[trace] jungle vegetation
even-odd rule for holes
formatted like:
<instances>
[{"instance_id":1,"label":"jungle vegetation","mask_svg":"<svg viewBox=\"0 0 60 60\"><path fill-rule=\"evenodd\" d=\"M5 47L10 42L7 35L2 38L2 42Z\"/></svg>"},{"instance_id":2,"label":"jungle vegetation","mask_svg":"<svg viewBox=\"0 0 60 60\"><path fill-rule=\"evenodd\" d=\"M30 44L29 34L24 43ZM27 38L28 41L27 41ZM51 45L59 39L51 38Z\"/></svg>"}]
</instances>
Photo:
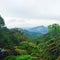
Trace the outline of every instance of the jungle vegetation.
<instances>
[{"instance_id":1,"label":"jungle vegetation","mask_svg":"<svg viewBox=\"0 0 60 60\"><path fill-rule=\"evenodd\" d=\"M38 37L33 37L32 41L29 40L31 40L30 36L28 39L28 36L25 35L23 31L22 33L22 28L20 31L16 28L12 29L8 29L5 25L4 19L0 16L0 60L60 60L60 25L58 24L53 24L48 26L49 31L48 32L47 34L42 35Z\"/></svg>"}]
</instances>

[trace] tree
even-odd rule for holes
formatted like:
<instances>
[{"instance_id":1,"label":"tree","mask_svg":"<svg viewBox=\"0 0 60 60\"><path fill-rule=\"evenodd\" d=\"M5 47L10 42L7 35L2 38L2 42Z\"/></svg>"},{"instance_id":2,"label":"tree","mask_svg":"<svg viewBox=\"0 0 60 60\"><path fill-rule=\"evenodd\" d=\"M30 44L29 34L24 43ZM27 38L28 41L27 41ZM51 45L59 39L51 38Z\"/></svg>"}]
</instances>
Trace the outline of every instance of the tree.
<instances>
[{"instance_id":1,"label":"tree","mask_svg":"<svg viewBox=\"0 0 60 60\"><path fill-rule=\"evenodd\" d=\"M59 35L60 31L60 26L57 24L53 24L48 26L49 30L49 33L52 33L50 34L56 36Z\"/></svg>"},{"instance_id":2,"label":"tree","mask_svg":"<svg viewBox=\"0 0 60 60\"><path fill-rule=\"evenodd\" d=\"M3 27L5 25L4 20L0 15L0 27Z\"/></svg>"}]
</instances>

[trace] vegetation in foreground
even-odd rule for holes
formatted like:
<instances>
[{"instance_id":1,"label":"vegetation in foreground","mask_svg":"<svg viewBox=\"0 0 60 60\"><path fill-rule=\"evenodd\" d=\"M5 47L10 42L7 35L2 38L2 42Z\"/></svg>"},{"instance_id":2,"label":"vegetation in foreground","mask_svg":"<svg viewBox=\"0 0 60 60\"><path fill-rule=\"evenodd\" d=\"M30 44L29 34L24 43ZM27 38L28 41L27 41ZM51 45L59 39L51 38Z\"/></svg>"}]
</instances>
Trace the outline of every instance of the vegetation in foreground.
<instances>
[{"instance_id":1,"label":"vegetation in foreground","mask_svg":"<svg viewBox=\"0 0 60 60\"><path fill-rule=\"evenodd\" d=\"M48 33L38 37L33 37L32 41L31 38L26 36L24 32L23 33L21 29L20 32L17 28L13 29L9 29L6 27L5 26L4 20L0 15L0 60L60 60L60 25L56 24L53 24L48 26L49 32Z\"/></svg>"}]
</instances>

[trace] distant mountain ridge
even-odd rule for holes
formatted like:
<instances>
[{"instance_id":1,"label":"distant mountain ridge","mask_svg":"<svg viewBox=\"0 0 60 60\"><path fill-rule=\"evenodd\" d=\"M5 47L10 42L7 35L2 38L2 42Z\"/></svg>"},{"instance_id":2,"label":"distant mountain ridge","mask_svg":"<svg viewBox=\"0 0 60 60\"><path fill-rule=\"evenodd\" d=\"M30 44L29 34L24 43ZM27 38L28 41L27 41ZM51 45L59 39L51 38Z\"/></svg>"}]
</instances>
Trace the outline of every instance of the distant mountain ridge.
<instances>
[{"instance_id":1,"label":"distant mountain ridge","mask_svg":"<svg viewBox=\"0 0 60 60\"><path fill-rule=\"evenodd\" d=\"M35 27L27 29L24 30L25 34L29 36L29 35L36 36L40 36L40 35L48 33L48 27L42 26L38 26L36 27Z\"/></svg>"},{"instance_id":2,"label":"distant mountain ridge","mask_svg":"<svg viewBox=\"0 0 60 60\"><path fill-rule=\"evenodd\" d=\"M20 28L16 28L10 29L12 33L13 32L20 32L18 33L25 32L23 33L27 36L31 36L35 37L36 36L40 36L44 34L48 33L48 27L42 26L39 26L35 27L26 29Z\"/></svg>"}]
</instances>

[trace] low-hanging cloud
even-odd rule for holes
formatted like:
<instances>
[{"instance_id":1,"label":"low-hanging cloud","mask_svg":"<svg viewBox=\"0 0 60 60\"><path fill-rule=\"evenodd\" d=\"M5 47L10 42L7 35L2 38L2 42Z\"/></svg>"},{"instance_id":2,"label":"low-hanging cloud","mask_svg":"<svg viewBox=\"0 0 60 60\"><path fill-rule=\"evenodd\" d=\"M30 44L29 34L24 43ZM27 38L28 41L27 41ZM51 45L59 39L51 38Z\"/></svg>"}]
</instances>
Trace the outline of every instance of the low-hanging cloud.
<instances>
[{"instance_id":1,"label":"low-hanging cloud","mask_svg":"<svg viewBox=\"0 0 60 60\"><path fill-rule=\"evenodd\" d=\"M60 4L60 0L0 0L0 13L4 18L7 26L12 27L13 25L13 27L17 26L22 27L29 27L31 26L42 25L40 24L44 25L48 25L52 23L50 22L55 23L59 23L60 25L59 21L60 23L60 6L59 8ZM26 22L30 21L29 22L29 23ZM14 16L14 20L13 18Z\"/></svg>"},{"instance_id":2,"label":"low-hanging cloud","mask_svg":"<svg viewBox=\"0 0 60 60\"><path fill-rule=\"evenodd\" d=\"M54 23L58 23L59 25L59 20L53 19L49 20L51 19L32 19L20 18L5 18L5 22L7 27L11 28L15 28L13 27L18 28L16 27L21 28L30 28L42 25L46 26ZM9 19L10 19L10 20L9 21Z\"/></svg>"}]
</instances>

